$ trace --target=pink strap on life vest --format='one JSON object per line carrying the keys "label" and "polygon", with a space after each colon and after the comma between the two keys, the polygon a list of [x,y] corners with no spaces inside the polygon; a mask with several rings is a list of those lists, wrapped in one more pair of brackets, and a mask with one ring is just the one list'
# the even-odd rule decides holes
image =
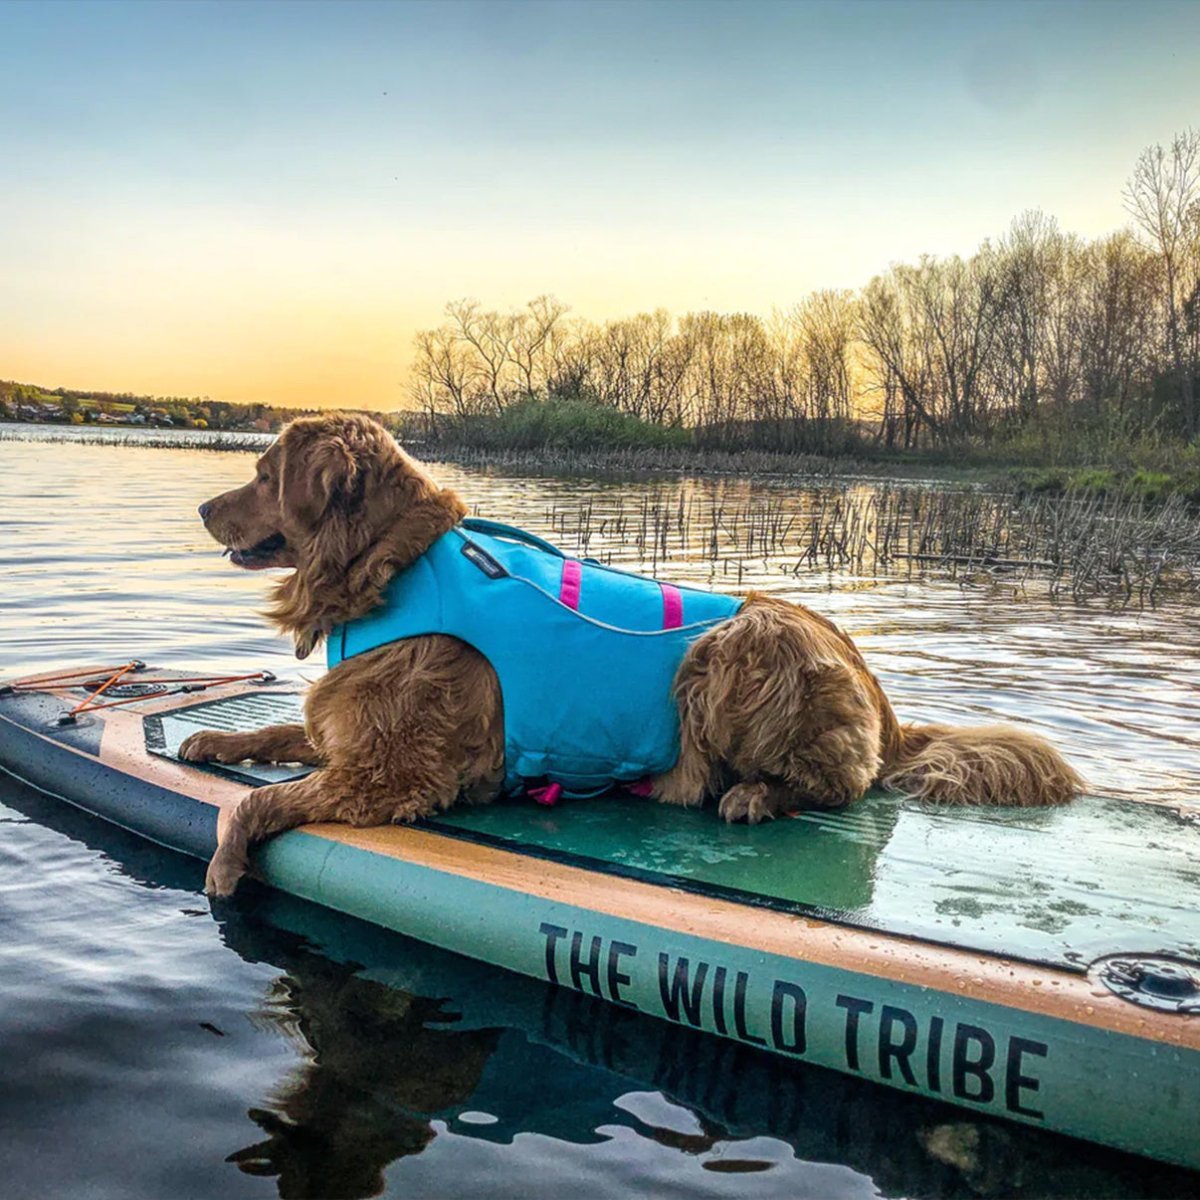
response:
{"label": "pink strap on life vest", "polygon": [[578,610],[580,599],[582,576],[582,563],[577,560],[567,560],[563,564],[560,588],[560,600],[564,605],[573,610]]}
{"label": "pink strap on life vest", "polygon": [[683,623],[683,599],[680,590],[672,585],[665,583],[660,583],[663,603],[663,630],[680,628]]}
{"label": "pink strap on life vest", "polygon": [[527,794],[535,800],[538,804],[549,807],[556,805],[563,793],[563,786],[558,783],[552,783],[543,787],[528,789]]}

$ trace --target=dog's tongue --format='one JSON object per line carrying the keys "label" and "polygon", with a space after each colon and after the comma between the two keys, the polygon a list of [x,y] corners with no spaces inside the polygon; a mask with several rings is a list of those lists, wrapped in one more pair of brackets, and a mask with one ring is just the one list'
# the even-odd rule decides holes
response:
{"label": "dog's tongue", "polygon": [[286,543],[281,534],[275,534],[250,548],[240,549],[227,548],[223,553],[229,557],[232,563],[244,569],[253,570],[266,569],[274,553]]}
{"label": "dog's tongue", "polygon": [[238,567],[249,570],[258,570],[265,569],[268,563],[257,557],[251,551],[233,550],[229,555],[231,562]]}

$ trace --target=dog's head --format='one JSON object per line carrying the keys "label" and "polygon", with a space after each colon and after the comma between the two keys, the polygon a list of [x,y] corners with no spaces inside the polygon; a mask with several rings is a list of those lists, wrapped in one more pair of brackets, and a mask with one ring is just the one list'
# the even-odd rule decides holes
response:
{"label": "dog's head", "polygon": [[234,565],[253,570],[275,567],[299,567],[302,554],[343,521],[365,509],[366,494],[373,481],[378,485],[402,461],[402,454],[388,432],[367,417],[332,415],[294,420],[256,463],[254,478],[243,486],[224,493],[202,504],[199,511],[208,532],[225,547]]}
{"label": "dog's head", "polygon": [[200,514],[209,533],[225,547],[233,564],[246,569],[296,568],[277,588],[272,619],[295,638],[298,656],[305,657],[334,625],[360,616],[377,605],[390,577],[413,561],[466,513],[455,494],[440,488],[376,421],[357,415],[331,414],[292,421],[258,461],[252,481],[201,504]]}

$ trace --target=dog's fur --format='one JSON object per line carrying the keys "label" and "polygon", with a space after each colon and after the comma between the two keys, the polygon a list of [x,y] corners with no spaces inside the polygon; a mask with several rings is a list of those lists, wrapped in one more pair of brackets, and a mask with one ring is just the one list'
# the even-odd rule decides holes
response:
{"label": "dog's fur", "polygon": [[[681,722],[681,752],[675,767],[653,781],[656,798],[691,807],[713,795],[725,820],[760,821],[796,807],[840,807],[855,801],[875,782],[935,802],[1037,806],[1066,803],[1082,788],[1082,780],[1052,747],[1037,736],[1009,727],[902,726],[853,642],[826,619],[804,607],[752,593],[739,613],[692,644],[674,684]],[[277,726],[244,735],[202,731],[185,740],[180,756],[193,761],[301,762],[321,767],[302,780],[256,789],[241,802],[226,823],[206,881],[212,894],[229,895],[246,868],[250,845],[280,831],[311,821],[340,821],[360,826],[407,822],[449,807],[457,799],[488,800],[503,778],[503,725],[498,681],[481,654],[453,637],[435,635],[396,642],[350,659],[322,677],[308,692],[304,726]],[[362,416],[327,415],[293,421],[262,458],[253,482],[217,497],[202,509],[208,531],[246,568],[294,567],[276,589],[270,616],[305,658],[332,628],[377,608],[387,583],[467,513],[458,495],[437,485],[378,424]]]}

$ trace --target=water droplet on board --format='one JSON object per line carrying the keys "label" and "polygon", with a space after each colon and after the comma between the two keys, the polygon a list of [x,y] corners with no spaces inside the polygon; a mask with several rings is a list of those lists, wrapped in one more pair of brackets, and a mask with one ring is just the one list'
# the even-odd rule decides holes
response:
{"label": "water droplet on board", "polygon": [[499,1118],[490,1113],[479,1111],[466,1111],[459,1114],[459,1120],[463,1123],[475,1125],[490,1125],[498,1123]]}

